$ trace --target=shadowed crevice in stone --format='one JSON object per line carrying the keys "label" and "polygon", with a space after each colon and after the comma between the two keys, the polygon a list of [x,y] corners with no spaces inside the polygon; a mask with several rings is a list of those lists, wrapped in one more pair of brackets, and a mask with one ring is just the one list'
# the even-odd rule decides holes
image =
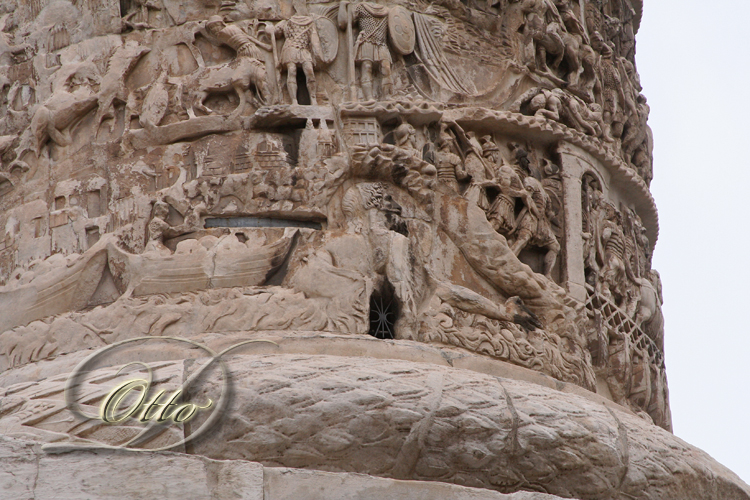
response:
{"label": "shadowed crevice in stone", "polygon": [[397,337],[396,326],[399,319],[401,308],[393,286],[386,278],[378,288],[374,290],[370,297],[369,305],[370,307],[369,323],[370,325],[368,334],[379,339],[393,339]]}
{"label": "shadowed crevice in stone", "polygon": [[516,456],[522,453],[522,449],[518,437],[518,432],[520,420],[519,416],[510,394],[502,383],[501,379],[496,377],[497,380],[503,391],[506,403],[511,415],[511,420],[512,426],[509,435],[509,442],[510,448],[509,452],[510,456]]}
{"label": "shadowed crevice in stone", "polygon": [[230,218],[207,218],[205,221],[205,228],[234,227],[239,227],[254,228],[258,227],[301,228],[305,228],[318,230],[322,229],[322,222],[295,219],[260,217],[232,217]]}
{"label": "shadowed crevice in stone", "polygon": [[617,423],[618,433],[617,441],[621,458],[623,464],[619,482],[617,489],[622,491],[622,487],[627,478],[630,464],[630,457],[628,436],[627,429],[611,408],[606,407],[608,411],[616,422]]}
{"label": "shadowed crevice in stone", "polygon": [[274,272],[273,269],[266,279],[264,284],[267,286],[277,286],[282,284],[288,273],[290,263],[294,254],[298,247],[300,236],[298,231],[294,236],[283,263]]}
{"label": "shadowed crevice in stone", "polygon": [[407,479],[413,477],[415,468],[425,446],[425,442],[435,420],[435,415],[442,403],[444,386],[444,373],[431,373],[426,380],[426,387],[430,392],[429,400],[424,402],[428,412],[422,419],[413,425],[397,456],[393,469],[393,477],[397,479]]}

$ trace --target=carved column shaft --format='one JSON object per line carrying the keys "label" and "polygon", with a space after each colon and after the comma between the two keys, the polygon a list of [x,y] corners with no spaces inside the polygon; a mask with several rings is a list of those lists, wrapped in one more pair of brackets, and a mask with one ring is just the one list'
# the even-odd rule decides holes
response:
{"label": "carved column shaft", "polygon": [[586,298],[583,250],[584,244],[581,228],[583,223],[581,197],[581,181],[582,175],[587,165],[583,161],[579,148],[568,143],[562,142],[558,146],[557,151],[560,156],[562,174],[564,207],[564,225],[565,229],[564,252],[565,286],[571,297],[583,302]]}

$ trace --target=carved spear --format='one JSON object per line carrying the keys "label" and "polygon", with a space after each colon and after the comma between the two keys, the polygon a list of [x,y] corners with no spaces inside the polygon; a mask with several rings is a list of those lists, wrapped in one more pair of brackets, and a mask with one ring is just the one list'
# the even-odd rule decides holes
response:
{"label": "carved spear", "polygon": [[[346,17],[347,41],[349,61],[348,59],[349,83],[349,96],[351,102],[357,102],[356,72],[355,69],[355,51],[353,37],[353,28],[352,9],[349,8],[350,4],[347,2],[340,3],[338,19],[341,28],[344,14]],[[343,7],[344,13],[340,12]]]}
{"label": "carved spear", "polygon": [[278,103],[282,102],[282,91],[280,73],[279,63],[279,59],[277,51],[277,47],[275,35],[275,26],[270,22],[266,22],[266,31],[269,35],[271,40],[271,44],[274,63],[274,73],[277,91],[277,97],[276,102]]}

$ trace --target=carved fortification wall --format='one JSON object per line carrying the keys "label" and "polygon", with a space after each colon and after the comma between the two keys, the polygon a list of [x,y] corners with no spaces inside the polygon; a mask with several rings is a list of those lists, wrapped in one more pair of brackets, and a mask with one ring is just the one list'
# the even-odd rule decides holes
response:
{"label": "carved fortification wall", "polygon": [[[711,458],[672,435],[664,357],[661,281],[650,260],[658,234],[657,211],[650,193],[653,141],[635,62],[635,39],[644,6],[640,0],[389,0],[361,2],[297,0],[0,0],[0,422],[4,489],[14,498],[54,498],[61,491],[104,499],[120,478],[159,469],[196,495],[205,488],[211,498],[377,498],[390,491],[402,498],[579,498],[750,498],[750,488]],[[167,427],[132,441],[146,423],[133,418],[112,424],[97,409],[117,379],[148,364],[154,386],[184,385],[183,399],[209,400],[218,391],[222,411]],[[249,340],[273,341],[240,345],[222,358],[222,372],[198,384],[195,363],[228,348]],[[71,383],[70,373],[93,352],[98,364],[86,382]],[[109,448],[107,455],[85,446],[172,450],[140,452],[142,460]]]}

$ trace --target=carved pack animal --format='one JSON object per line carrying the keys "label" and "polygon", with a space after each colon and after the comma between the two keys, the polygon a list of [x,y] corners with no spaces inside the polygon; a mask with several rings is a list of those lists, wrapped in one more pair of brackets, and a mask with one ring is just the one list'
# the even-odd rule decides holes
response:
{"label": "carved pack animal", "polygon": [[247,92],[254,86],[262,102],[268,102],[270,93],[266,79],[265,70],[261,68],[261,63],[255,59],[247,57],[240,57],[226,64],[210,67],[200,68],[187,77],[175,78],[169,78],[168,83],[178,84],[178,94],[182,94],[182,88],[187,87],[190,97],[185,109],[190,118],[195,118],[195,108],[206,114],[212,114],[213,110],[205,106],[204,102],[212,93],[222,93],[234,90],[239,98],[239,103],[237,107],[230,115],[239,116],[245,109],[247,105]]}
{"label": "carved pack animal", "polygon": [[[71,64],[58,71],[59,74],[53,84],[53,94],[45,102],[34,107],[30,125],[23,133],[15,152],[15,160],[11,163],[11,167],[16,166],[25,171],[30,168],[24,159],[27,153],[31,153],[34,157],[38,158],[45,144],[50,141],[61,147],[69,146],[73,141],[71,134],[71,129],[82,120],[85,115],[97,107],[98,95],[94,90],[100,81],[95,67],[89,60],[78,63]],[[79,87],[71,92],[71,87]]]}
{"label": "carved pack animal", "polygon": [[100,90],[98,96],[98,108],[96,116],[96,123],[98,127],[106,119],[112,119],[110,126],[110,133],[114,130],[115,123],[114,116],[114,104],[115,100],[125,103],[128,99],[129,93],[125,81],[127,76],[143,55],[151,51],[151,49],[140,45],[136,42],[127,42],[126,44],[116,49],[109,60],[107,71],[101,80]]}
{"label": "carved pack animal", "polygon": [[581,67],[581,47],[583,43],[582,38],[578,35],[567,32],[557,23],[549,23],[544,30],[532,30],[531,35],[536,47],[540,65],[543,71],[547,71],[546,57],[548,53],[556,57],[551,65],[553,69],[557,70],[564,59],[567,64],[568,68],[568,80],[571,85],[577,85],[579,80],[579,75]]}

